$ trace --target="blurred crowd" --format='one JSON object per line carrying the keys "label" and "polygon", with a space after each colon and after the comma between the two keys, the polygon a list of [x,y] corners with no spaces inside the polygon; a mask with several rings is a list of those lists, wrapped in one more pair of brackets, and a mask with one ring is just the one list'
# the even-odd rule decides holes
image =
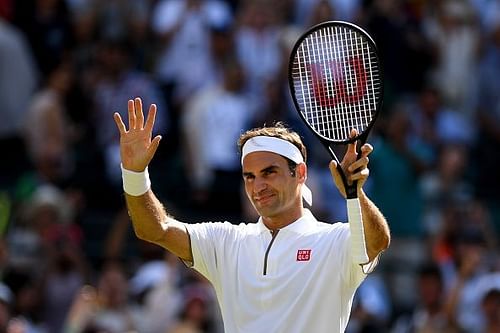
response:
{"label": "blurred crowd", "polygon": [[291,102],[287,78],[288,59],[295,40],[310,26],[329,19],[356,22],[373,36],[383,61],[385,89],[383,110],[369,140],[376,148],[370,157],[370,178],[365,189],[387,218],[394,238],[376,270],[365,280],[356,295],[348,332],[441,332],[500,333],[500,262],[498,238],[500,227],[500,0],[225,0],[0,0],[0,197],[0,333],[74,333],[107,332],[174,333],[223,332],[219,312],[210,284],[163,250],[135,238],[123,201],[117,132],[111,115],[116,111],[126,118],[127,100],[139,95],[146,107],[155,102],[159,108],[155,132],[164,136],[150,169],[154,191],[174,216],[183,221],[255,221],[256,217],[241,192],[241,170],[235,141],[244,130],[281,120],[300,133],[308,147],[309,182],[316,199],[312,212],[324,222],[346,221],[345,203],[334,186],[327,166],[329,154],[303,126]]}

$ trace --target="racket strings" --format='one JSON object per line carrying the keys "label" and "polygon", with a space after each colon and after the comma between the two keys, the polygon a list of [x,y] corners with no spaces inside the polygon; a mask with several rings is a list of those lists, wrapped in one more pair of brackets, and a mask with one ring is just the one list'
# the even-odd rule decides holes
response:
{"label": "racket strings", "polygon": [[314,32],[305,38],[297,50],[292,69],[292,78],[294,83],[296,100],[304,117],[314,130],[323,136],[331,140],[344,141],[349,138],[351,129],[356,128],[358,133],[362,133],[370,124],[376,111],[381,92],[381,86],[377,55],[372,45],[368,43],[365,36],[351,29],[339,26],[328,26]]}

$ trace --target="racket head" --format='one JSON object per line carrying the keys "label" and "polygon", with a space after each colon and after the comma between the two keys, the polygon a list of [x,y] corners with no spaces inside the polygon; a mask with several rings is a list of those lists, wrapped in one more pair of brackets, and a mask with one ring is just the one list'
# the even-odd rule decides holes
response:
{"label": "racket head", "polygon": [[[319,137],[329,143],[347,144],[360,139],[365,139],[374,123],[382,104],[383,90],[383,81],[381,64],[375,42],[368,33],[358,26],[348,22],[340,21],[326,21],[312,27],[299,37],[292,50],[289,61],[288,76],[291,95],[298,113],[310,129]],[[354,137],[350,137],[350,132],[354,127],[358,134]]]}

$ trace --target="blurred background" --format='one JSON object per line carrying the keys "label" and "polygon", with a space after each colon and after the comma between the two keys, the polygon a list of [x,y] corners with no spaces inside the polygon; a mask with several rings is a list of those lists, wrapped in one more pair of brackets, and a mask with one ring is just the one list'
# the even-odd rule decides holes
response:
{"label": "blurred background", "polygon": [[496,0],[91,0],[0,0],[0,325],[0,333],[121,332],[161,333],[223,332],[213,291],[207,282],[157,246],[139,241],[134,235],[124,204],[119,163],[118,133],[111,114],[116,111],[126,116],[127,100],[140,95],[146,108],[154,102],[159,108],[155,132],[164,136],[150,169],[154,190],[173,216],[188,222],[212,221],[253,222],[257,218],[242,194],[237,138],[244,130],[281,120],[301,134],[308,147],[309,184],[315,195],[314,213],[320,221],[346,221],[345,201],[339,196],[328,171],[328,153],[303,126],[291,102],[287,79],[288,56],[295,41],[308,27],[325,20],[343,20],[357,23],[372,35],[379,48],[385,76],[384,109],[368,141],[376,147],[370,158],[371,175],[365,189],[387,218],[393,235],[391,247],[384,253],[377,269],[365,280],[356,295],[348,332],[500,332],[500,263],[498,238],[500,227],[500,3]]}

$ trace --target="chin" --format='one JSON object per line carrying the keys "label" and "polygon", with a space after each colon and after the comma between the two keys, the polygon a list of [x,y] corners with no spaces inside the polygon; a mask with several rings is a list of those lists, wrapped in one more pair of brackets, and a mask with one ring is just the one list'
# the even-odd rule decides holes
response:
{"label": "chin", "polygon": [[263,217],[272,217],[277,215],[276,210],[270,207],[261,207],[256,209],[259,215]]}

